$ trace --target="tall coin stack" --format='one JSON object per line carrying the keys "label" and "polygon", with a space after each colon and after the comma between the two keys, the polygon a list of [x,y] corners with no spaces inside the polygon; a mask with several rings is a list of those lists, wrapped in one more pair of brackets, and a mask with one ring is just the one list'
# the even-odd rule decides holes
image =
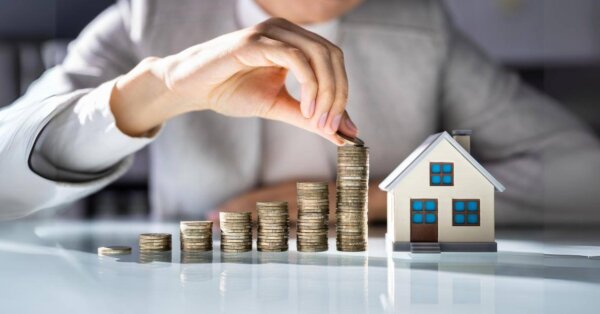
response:
{"label": "tall coin stack", "polygon": [[297,232],[297,250],[300,252],[319,252],[328,250],[328,225],[329,207],[328,182],[297,182],[297,203],[298,209]]}
{"label": "tall coin stack", "polygon": [[149,252],[163,252],[171,250],[171,238],[172,240],[171,234],[167,233],[146,233],[139,235],[139,250]]}
{"label": "tall coin stack", "polygon": [[273,201],[269,202],[257,202],[258,222],[257,247],[258,251],[267,252],[283,252],[288,250],[288,230],[289,220],[288,203],[284,201]]}
{"label": "tall coin stack", "polygon": [[251,251],[252,249],[252,227],[251,212],[220,212],[221,246],[221,251],[227,253],[237,253]]}
{"label": "tall coin stack", "polygon": [[354,146],[344,146],[338,147],[338,152],[336,206],[337,246],[337,250],[350,252],[355,251],[365,251],[367,247],[368,227],[367,223],[368,199],[369,155],[367,147],[355,144]]}
{"label": "tall coin stack", "polygon": [[212,229],[213,223],[210,221],[180,221],[180,243],[182,251],[191,252],[212,251]]}

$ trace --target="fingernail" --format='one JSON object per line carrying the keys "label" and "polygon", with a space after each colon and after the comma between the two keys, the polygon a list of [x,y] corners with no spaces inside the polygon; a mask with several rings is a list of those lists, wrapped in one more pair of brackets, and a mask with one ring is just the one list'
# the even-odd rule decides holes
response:
{"label": "fingernail", "polygon": [[323,113],[319,120],[318,126],[322,129],[324,128],[327,120],[328,114],[328,112],[324,112],[326,113]]}
{"label": "fingernail", "polygon": [[332,119],[331,126],[332,130],[331,134],[336,133],[339,128],[341,121],[342,116],[343,115],[339,114]]}
{"label": "fingernail", "polygon": [[314,113],[316,106],[316,101],[314,100],[312,100],[310,104],[309,110],[309,114],[308,118],[312,117],[314,114]]}
{"label": "fingernail", "polygon": [[356,130],[358,130],[356,126],[350,118],[346,118],[345,121],[346,125],[351,131],[356,132],[358,131]]}

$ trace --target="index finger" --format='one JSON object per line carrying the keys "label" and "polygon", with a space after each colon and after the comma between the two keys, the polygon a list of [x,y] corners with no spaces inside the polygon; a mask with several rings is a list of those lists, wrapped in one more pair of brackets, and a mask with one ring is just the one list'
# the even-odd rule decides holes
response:
{"label": "index finger", "polygon": [[343,145],[344,143],[341,139],[334,134],[328,134],[313,124],[310,120],[303,117],[298,109],[299,104],[297,100],[290,96],[284,88],[277,97],[277,101],[265,114],[264,118],[281,121],[317,134],[339,146]]}

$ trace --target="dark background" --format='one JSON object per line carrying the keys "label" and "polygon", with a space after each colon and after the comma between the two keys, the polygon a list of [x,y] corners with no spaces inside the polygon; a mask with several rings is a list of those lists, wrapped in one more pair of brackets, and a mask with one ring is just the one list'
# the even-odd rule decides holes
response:
{"label": "dark background", "polygon": [[[446,4],[456,24],[485,50],[493,59],[518,73],[525,81],[558,100],[566,107],[584,120],[600,135],[600,0],[443,0]],[[28,85],[46,69],[60,62],[65,55],[65,44],[76,36],[87,23],[114,1],[108,0],[0,0],[0,108],[9,104],[25,92]],[[80,202],[70,209],[62,211],[62,215],[74,217],[128,217],[134,219],[145,218],[148,210],[146,177],[147,173],[147,154],[144,150],[137,155],[135,166],[125,177],[104,190]]]}

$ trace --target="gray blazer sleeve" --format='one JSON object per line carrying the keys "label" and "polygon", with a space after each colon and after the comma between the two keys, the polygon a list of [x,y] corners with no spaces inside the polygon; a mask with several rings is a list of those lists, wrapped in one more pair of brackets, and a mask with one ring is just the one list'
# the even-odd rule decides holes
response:
{"label": "gray blazer sleeve", "polygon": [[496,66],[461,33],[448,26],[447,50],[443,73],[441,98],[444,129],[468,128],[473,130],[472,152],[507,188],[506,192],[498,194],[496,217],[499,224],[572,224],[581,222],[600,221],[600,195],[597,191],[597,183],[600,176],[600,146],[598,140],[582,123],[553,100],[522,83],[517,76]]}
{"label": "gray blazer sleeve", "polygon": [[[67,203],[99,190],[125,172],[131,163],[129,154],[147,143],[150,139],[139,139],[127,138],[116,129],[97,132],[98,125],[111,118],[111,113],[107,114],[108,102],[115,78],[131,69],[137,63],[136,50],[128,31],[129,13],[129,2],[121,1],[105,11],[85,29],[76,41],[70,45],[68,55],[64,63],[48,71],[32,85],[24,96],[0,112],[0,215],[0,219],[18,218],[42,209]],[[72,113],[76,106],[89,109],[86,119],[95,123],[81,123],[81,129],[73,129],[72,139],[86,139],[93,145],[103,144],[116,155],[111,157],[118,162],[108,167],[97,169],[92,173],[78,173],[62,165],[53,164],[51,159],[45,158],[39,142],[41,133],[46,138],[51,138],[61,125],[51,123],[62,116],[63,122],[79,118]],[[129,148],[120,150],[99,139],[107,137],[122,138],[118,145]],[[54,141],[62,144],[65,151],[73,151],[66,134]]]}

